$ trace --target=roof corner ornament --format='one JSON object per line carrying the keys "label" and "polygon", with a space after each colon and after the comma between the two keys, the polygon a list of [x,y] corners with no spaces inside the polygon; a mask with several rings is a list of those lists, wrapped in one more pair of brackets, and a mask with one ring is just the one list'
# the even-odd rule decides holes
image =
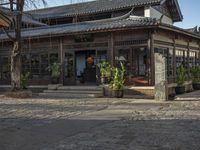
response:
{"label": "roof corner ornament", "polygon": [[159,20],[158,18],[158,23],[161,24],[163,22],[164,14],[162,14],[160,18]]}
{"label": "roof corner ornament", "polygon": [[200,33],[200,25],[198,29],[199,35]]}
{"label": "roof corner ornament", "polygon": [[123,18],[128,18],[133,14],[135,7],[131,7],[133,8],[126,14],[120,17]]}
{"label": "roof corner ornament", "polygon": [[129,13],[131,14],[129,15],[132,15],[134,11],[135,7],[132,7],[132,8]]}

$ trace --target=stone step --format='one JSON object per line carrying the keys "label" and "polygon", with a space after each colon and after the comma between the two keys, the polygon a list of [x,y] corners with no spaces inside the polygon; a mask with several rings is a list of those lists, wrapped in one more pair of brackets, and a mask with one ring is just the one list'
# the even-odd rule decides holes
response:
{"label": "stone step", "polygon": [[45,90],[42,92],[47,93],[64,93],[79,94],[101,94],[104,92],[101,90],[96,90],[90,91],[86,90],[88,91],[83,90],[85,91],[81,90]]}
{"label": "stone step", "polygon": [[92,91],[101,90],[102,92],[102,87],[94,86],[61,86],[56,89],[58,90],[67,90],[80,91],[78,90],[87,91]]}
{"label": "stone step", "polygon": [[50,98],[97,98],[102,97],[102,94],[86,94],[72,93],[39,93],[40,98],[41,97]]}

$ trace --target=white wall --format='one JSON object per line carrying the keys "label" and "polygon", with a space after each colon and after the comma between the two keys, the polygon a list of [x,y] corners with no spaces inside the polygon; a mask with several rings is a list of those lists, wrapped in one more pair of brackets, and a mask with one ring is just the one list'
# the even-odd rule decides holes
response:
{"label": "white wall", "polygon": [[[151,7],[146,7],[144,11],[145,17],[151,17],[155,18],[160,19],[160,18],[162,15],[162,13],[161,13],[155,9]],[[173,20],[170,18],[164,15],[163,20],[162,18],[162,23],[166,23],[167,24],[173,25]]]}

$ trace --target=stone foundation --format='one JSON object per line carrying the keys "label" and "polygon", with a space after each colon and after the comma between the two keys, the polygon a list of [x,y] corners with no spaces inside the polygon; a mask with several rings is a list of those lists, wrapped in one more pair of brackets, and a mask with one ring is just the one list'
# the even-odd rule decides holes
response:
{"label": "stone foundation", "polygon": [[[143,86],[139,87],[125,87],[124,90],[124,96],[127,97],[132,97],[140,95],[141,96],[146,96],[150,98],[154,98],[155,92],[155,88],[153,87],[146,86],[142,87]],[[111,97],[111,90],[108,85],[104,85],[103,90],[104,88],[104,96],[107,97]]]}

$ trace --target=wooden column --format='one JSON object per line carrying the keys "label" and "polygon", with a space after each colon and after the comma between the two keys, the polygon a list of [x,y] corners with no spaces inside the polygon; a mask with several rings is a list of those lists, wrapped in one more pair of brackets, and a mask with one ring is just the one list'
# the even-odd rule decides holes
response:
{"label": "wooden column", "polygon": [[64,68],[63,63],[64,59],[63,46],[63,38],[61,37],[59,42],[60,46],[60,52],[59,50],[60,54],[60,58],[61,70],[61,77],[60,78],[61,84],[64,84]]}
{"label": "wooden column", "polygon": [[187,71],[188,77],[190,73],[190,67],[189,63],[190,57],[190,43],[188,39],[187,44],[187,62],[186,60]]}
{"label": "wooden column", "polygon": [[151,74],[150,76],[151,82],[150,80],[150,85],[153,86],[155,85],[155,64],[154,49],[154,33],[151,33],[150,38],[150,70]]}
{"label": "wooden column", "polygon": [[199,41],[199,46],[198,59],[198,63],[200,66],[200,43]]}
{"label": "wooden column", "polygon": [[175,37],[173,40],[173,72],[174,82],[176,82],[176,46]]}
{"label": "wooden column", "polygon": [[112,67],[113,66],[115,65],[115,56],[114,41],[114,33],[111,32],[109,36],[108,45],[109,43],[108,48],[108,61],[110,61]]}
{"label": "wooden column", "polygon": [[148,85],[151,85],[152,84],[151,69],[151,31],[149,31],[148,35],[149,33],[149,37],[147,43],[147,52],[146,50],[147,54],[147,61],[146,68],[147,66],[146,70],[148,78]]}
{"label": "wooden column", "polygon": [[195,51],[195,66],[197,66],[198,62],[198,52]]}

